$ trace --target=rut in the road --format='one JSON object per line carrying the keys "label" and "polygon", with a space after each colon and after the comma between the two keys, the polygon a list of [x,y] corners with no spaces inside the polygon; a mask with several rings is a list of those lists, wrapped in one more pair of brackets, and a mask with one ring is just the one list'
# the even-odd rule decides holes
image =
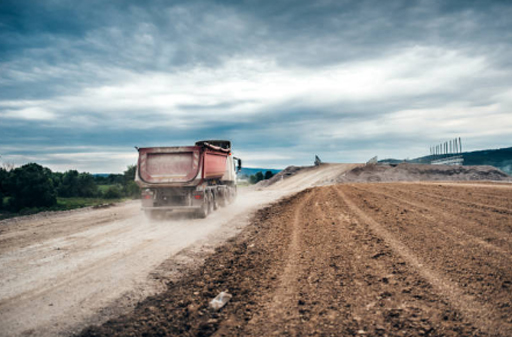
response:
{"label": "rut in the road", "polygon": [[[82,333],[86,336],[129,335],[217,335],[261,336],[272,335],[296,336],[305,335],[365,335],[414,336],[507,335],[511,332],[512,272],[505,267],[510,263],[512,250],[507,241],[493,240],[497,231],[509,239],[511,235],[507,230],[512,218],[509,214],[497,213],[491,216],[493,223],[488,223],[478,205],[486,206],[493,191],[480,191],[480,196],[474,197],[456,187],[445,187],[451,207],[449,216],[443,204],[422,193],[430,188],[422,185],[382,184],[355,184],[309,189],[258,212],[252,224],[240,236],[223,247],[207,260],[203,268],[169,287],[166,293],[146,300],[131,314],[111,321],[98,328],[90,328]],[[208,301],[224,289],[234,296],[221,312],[212,312],[207,307]],[[510,202],[508,192],[497,192],[503,205]],[[475,212],[467,212],[465,205],[472,202],[477,205]],[[477,233],[484,233],[485,245],[476,239]]]}

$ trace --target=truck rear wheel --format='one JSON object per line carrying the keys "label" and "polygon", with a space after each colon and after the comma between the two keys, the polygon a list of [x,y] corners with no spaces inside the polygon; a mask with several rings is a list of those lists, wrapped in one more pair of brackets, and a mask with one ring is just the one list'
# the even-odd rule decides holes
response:
{"label": "truck rear wheel", "polygon": [[206,218],[211,211],[211,207],[212,208],[210,195],[207,193],[205,193],[205,199],[202,205],[200,210],[198,212],[198,217],[201,218]]}
{"label": "truck rear wheel", "polygon": [[209,204],[208,202],[209,208],[209,213],[212,213],[214,210],[215,209],[214,204],[215,200],[214,202],[214,197],[213,192],[209,192],[208,194],[209,198]]}
{"label": "truck rear wheel", "polygon": [[225,188],[220,191],[219,192],[218,197],[219,195],[219,198],[218,202],[220,207],[224,207],[228,204],[227,195],[228,191]]}
{"label": "truck rear wheel", "polygon": [[213,191],[212,194],[212,202],[213,210],[217,210],[219,207],[219,201],[220,195],[219,191]]}

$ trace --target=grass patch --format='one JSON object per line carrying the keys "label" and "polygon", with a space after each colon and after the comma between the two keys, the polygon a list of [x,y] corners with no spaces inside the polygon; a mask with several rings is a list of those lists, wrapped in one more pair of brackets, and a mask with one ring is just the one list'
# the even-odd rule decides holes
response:
{"label": "grass patch", "polygon": [[115,185],[98,185],[98,190],[103,194],[107,191],[109,187],[113,186],[117,186]]}
{"label": "grass patch", "polygon": [[[130,199],[126,198],[115,199],[93,198],[80,198],[80,197],[62,198],[58,197],[57,200],[57,205],[51,208],[50,210],[67,210],[86,207],[99,205],[104,204],[120,202]],[[104,185],[108,188],[109,185]]]}

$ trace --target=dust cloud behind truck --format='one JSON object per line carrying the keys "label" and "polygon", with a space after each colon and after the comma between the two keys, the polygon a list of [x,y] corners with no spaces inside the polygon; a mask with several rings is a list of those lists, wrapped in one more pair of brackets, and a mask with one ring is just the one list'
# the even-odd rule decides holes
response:
{"label": "dust cloud behind truck", "polygon": [[231,142],[224,140],[197,141],[194,146],[137,148],[139,153],[135,181],[141,189],[142,210],[151,218],[157,218],[169,212],[188,212],[204,218],[219,207],[229,204],[236,198],[237,190],[236,178],[242,164],[240,159],[232,156],[231,149]]}

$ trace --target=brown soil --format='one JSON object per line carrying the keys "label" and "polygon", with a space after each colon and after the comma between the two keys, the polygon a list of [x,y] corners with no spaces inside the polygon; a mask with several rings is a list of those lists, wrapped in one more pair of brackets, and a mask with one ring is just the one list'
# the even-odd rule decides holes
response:
{"label": "brown soil", "polygon": [[[261,181],[257,186],[266,187],[276,184],[276,187],[282,188],[283,182],[288,182],[294,185],[301,177],[305,177],[302,185],[308,187],[336,183],[359,182],[380,182],[419,181],[508,181],[512,182],[512,177],[492,166],[461,166],[416,164],[402,163],[397,165],[383,164],[373,164],[369,165],[359,164],[332,164],[324,163],[319,166],[300,167],[294,166],[288,167],[270,179]],[[315,179],[315,174],[319,175]]]}
{"label": "brown soil", "polygon": [[[169,283],[167,291],[142,301],[132,313],[111,320],[99,327],[90,327],[82,332],[81,336],[222,336],[227,335],[250,336],[300,336],[304,335],[435,336],[511,336],[512,329],[512,186],[508,184],[474,184],[395,183],[391,184],[349,184],[320,187],[303,191],[257,213],[252,222],[241,234],[216,250],[200,268],[178,281]],[[227,291],[234,296],[223,309],[216,313],[208,308],[208,302],[221,291]]]}
{"label": "brown soil", "polygon": [[333,182],[379,182],[408,181],[435,181],[439,180],[448,181],[461,181],[476,180],[499,181],[512,181],[512,178],[505,173],[494,167],[490,166],[462,166],[436,165],[416,164],[402,163],[397,165],[382,164],[361,166],[355,168],[346,174],[339,175]]}

